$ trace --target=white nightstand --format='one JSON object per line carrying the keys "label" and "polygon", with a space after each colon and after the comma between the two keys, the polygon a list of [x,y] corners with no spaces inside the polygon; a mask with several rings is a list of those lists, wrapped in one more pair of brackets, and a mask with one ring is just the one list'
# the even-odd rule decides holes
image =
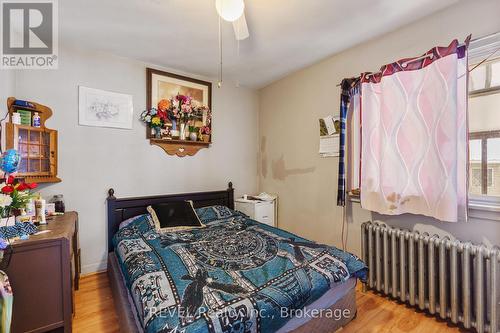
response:
{"label": "white nightstand", "polygon": [[276,227],[276,218],[275,201],[277,200],[267,201],[250,200],[239,198],[235,200],[235,209],[247,215],[252,219],[257,221],[271,226]]}

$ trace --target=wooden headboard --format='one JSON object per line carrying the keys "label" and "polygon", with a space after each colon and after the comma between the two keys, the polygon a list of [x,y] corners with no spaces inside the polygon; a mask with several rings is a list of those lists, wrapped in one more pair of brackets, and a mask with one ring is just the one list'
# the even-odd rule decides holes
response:
{"label": "wooden headboard", "polygon": [[116,198],[114,189],[110,188],[108,192],[107,205],[108,243],[108,253],[113,251],[112,239],[118,229],[121,222],[131,217],[146,213],[149,205],[153,204],[179,201],[192,200],[195,208],[214,205],[222,205],[234,209],[234,191],[232,183],[230,181],[226,190],[217,191],[201,192],[178,194],[125,198]]}

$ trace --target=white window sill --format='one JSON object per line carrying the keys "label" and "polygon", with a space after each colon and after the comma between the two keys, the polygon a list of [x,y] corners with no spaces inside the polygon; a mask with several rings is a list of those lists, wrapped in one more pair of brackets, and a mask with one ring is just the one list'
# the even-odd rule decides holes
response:
{"label": "white window sill", "polygon": [[469,217],[474,218],[491,220],[500,221],[500,198],[492,197],[479,197],[471,196],[469,199]]}
{"label": "white window sill", "polygon": [[[491,220],[500,222],[500,198],[490,197],[488,198],[472,196],[469,199],[469,218]],[[349,195],[348,200],[352,202],[360,203],[360,197],[358,196]]]}
{"label": "white window sill", "polygon": [[352,202],[360,203],[360,197],[358,196],[352,195],[348,195],[348,200]]}

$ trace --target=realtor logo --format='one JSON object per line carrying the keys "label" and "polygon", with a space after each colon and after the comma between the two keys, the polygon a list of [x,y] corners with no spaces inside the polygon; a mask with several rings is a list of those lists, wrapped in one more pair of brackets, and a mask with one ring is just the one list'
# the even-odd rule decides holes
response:
{"label": "realtor logo", "polygon": [[11,0],[0,0],[0,15],[2,19],[0,36],[1,38],[1,59],[0,68],[5,69],[57,69],[58,61],[57,53],[58,49],[58,31],[57,0],[33,0],[29,1]]}

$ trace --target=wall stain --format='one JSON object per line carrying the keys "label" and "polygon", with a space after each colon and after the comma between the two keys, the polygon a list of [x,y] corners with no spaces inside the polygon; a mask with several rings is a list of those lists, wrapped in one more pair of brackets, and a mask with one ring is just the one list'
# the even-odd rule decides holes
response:
{"label": "wall stain", "polygon": [[282,181],[286,179],[287,177],[291,175],[295,175],[311,173],[315,171],[316,167],[299,168],[287,169],[285,164],[284,157],[282,154],[279,159],[275,160],[273,160],[272,165],[272,171],[273,179]]}

